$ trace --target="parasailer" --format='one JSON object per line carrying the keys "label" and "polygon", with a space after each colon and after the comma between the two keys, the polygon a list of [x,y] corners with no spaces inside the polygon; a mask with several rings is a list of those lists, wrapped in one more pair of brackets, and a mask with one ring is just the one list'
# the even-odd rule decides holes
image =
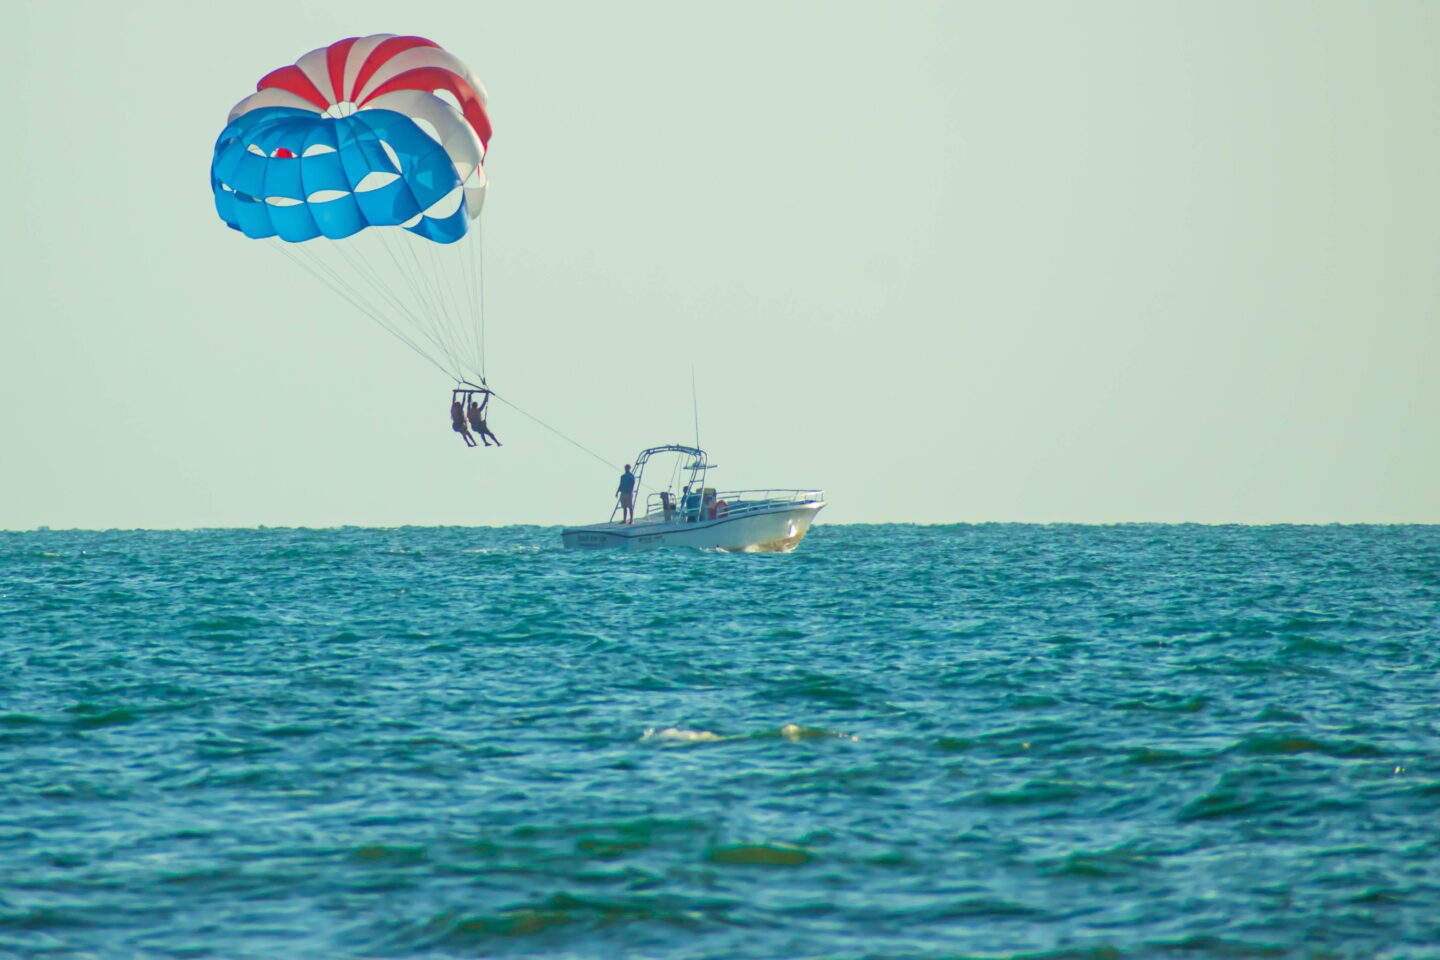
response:
{"label": "parasailer", "polygon": [[[315,50],[259,79],[255,93],[235,104],[215,145],[210,176],[217,214],[232,230],[270,243],[463,386],[485,395],[478,412],[482,425],[490,390],[473,388],[471,378],[486,384],[482,254],[479,221],[487,184],[484,167],[491,131],[483,85],[459,59],[426,38],[384,34],[343,40]],[[452,428],[475,446],[466,424],[472,416],[457,394],[452,405]]]}
{"label": "parasailer", "polygon": [[455,398],[451,405],[450,414],[453,431],[459,434],[467,447],[477,446],[467,426],[465,409],[461,400]]}
{"label": "parasailer", "polygon": [[485,412],[490,400],[490,393],[485,391],[483,400],[477,403],[472,397],[469,403],[467,414],[470,425],[476,435],[488,446],[493,439],[495,446],[501,446],[500,441],[489,428]]}

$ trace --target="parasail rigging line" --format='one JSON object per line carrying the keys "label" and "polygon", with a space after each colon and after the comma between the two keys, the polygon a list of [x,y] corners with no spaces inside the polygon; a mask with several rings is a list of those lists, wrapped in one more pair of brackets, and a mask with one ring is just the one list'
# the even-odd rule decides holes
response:
{"label": "parasail rigging line", "polygon": [[613,470],[619,469],[615,464],[534,415],[525,410],[507,398],[492,392],[492,396],[570,444]]}
{"label": "parasail rigging line", "polygon": [[[473,358],[478,350],[474,322],[464,322],[464,310],[458,306],[459,297],[451,291],[449,298],[457,304],[458,321],[446,308],[443,279],[448,274],[437,261],[435,265],[438,279],[432,284],[429,275],[419,269],[419,261],[412,256],[407,258],[417,269],[406,269],[396,252],[394,244],[408,245],[414,243],[401,235],[392,239],[388,236],[392,231],[381,229],[372,231],[394,270],[409,290],[414,303],[429,319],[429,327],[415,319],[416,325],[429,330],[428,339],[446,354],[453,367],[451,374],[457,382],[464,381],[467,371],[474,371],[474,366],[463,357],[467,352]],[[399,308],[404,309],[395,291],[378,281],[380,271],[374,268],[374,282]],[[365,259],[359,245],[354,245],[355,254]]]}
{"label": "parasail rigging line", "polygon": [[327,263],[312,250],[298,245],[293,246],[277,240],[271,244],[318,278],[329,281],[328,286],[340,293],[389,332],[416,350],[421,350],[411,337],[403,333],[386,317],[381,309],[358,289],[331,264]]}
{"label": "parasail rigging line", "polygon": [[[449,271],[447,275],[452,279],[452,290],[456,299],[457,309],[468,321],[463,325],[472,349],[471,356],[479,361],[479,369],[474,371],[481,381],[485,381],[486,361],[481,333],[477,291],[473,265],[473,251],[453,248],[446,255],[458,260],[457,268]],[[465,245],[473,247],[475,241],[467,239]]]}
{"label": "parasail rigging line", "polygon": [[[448,335],[457,341],[461,339],[459,332],[462,328],[451,315],[437,280],[431,277],[430,273],[415,252],[415,245],[402,242],[402,246],[409,257],[419,281],[428,292],[428,299],[432,306],[432,314],[438,322],[444,322]],[[435,265],[436,252],[432,249],[430,253],[432,269]],[[462,373],[469,365],[457,364],[458,369]]]}
{"label": "parasail rigging line", "polygon": [[[413,314],[388,290],[382,280],[370,278],[353,257],[357,257],[369,267],[358,245],[333,244],[330,248],[344,261],[352,274],[370,283],[381,298],[390,300],[395,313],[408,315],[415,331],[429,341],[439,354],[455,368],[459,368],[459,361],[442,337]],[[401,318],[387,312],[381,304],[364,295],[362,291],[351,286],[334,264],[328,262],[314,249],[297,246],[296,252],[330,274],[335,281],[350,290],[353,298],[368,308],[367,313],[393,334],[399,335],[398,322]],[[406,336],[412,347],[418,349],[412,338]]]}
{"label": "parasail rigging line", "polygon": [[[428,325],[405,305],[387,286],[377,270],[365,255],[361,244],[342,245],[337,244],[334,249],[356,274],[369,283],[371,287],[396,313],[404,315],[458,371],[463,366],[453,351],[449,349],[445,340],[433,325]],[[424,302],[420,300],[422,315]]]}
{"label": "parasail rigging line", "polygon": [[485,355],[483,337],[483,318],[480,311],[480,300],[478,294],[476,263],[479,225],[478,220],[471,231],[477,234],[476,240],[470,244],[472,248],[468,256],[463,251],[459,255],[464,290],[468,307],[468,315],[474,322],[467,325],[467,331],[481,366],[479,373],[483,383],[485,379]]}
{"label": "parasail rigging line", "polygon": [[333,292],[342,297],[425,360],[450,377],[451,373],[400,331],[386,321],[377,313],[347,291],[342,281],[337,280],[333,281],[315,266],[307,265],[296,253],[291,251],[286,243],[277,239],[267,245],[281,253],[294,264],[307,272],[330,288]]}
{"label": "parasail rigging line", "polygon": [[[444,258],[455,255],[455,251],[448,249],[442,250],[430,243],[423,248],[429,252],[427,256],[418,258],[426,286],[433,293],[436,313],[444,320],[457,351],[463,353],[469,362],[465,364],[466,375],[480,376],[477,367],[478,343],[473,314],[469,315],[455,286],[455,270],[446,268],[447,264]],[[460,266],[463,271],[463,257]]]}
{"label": "parasail rigging line", "polygon": [[[503,403],[555,435],[611,469],[618,472],[620,467],[551,425],[520,407],[512,401],[492,391],[491,396]],[[656,489],[642,482],[641,486],[653,492],[660,492]]]}
{"label": "parasail rigging line", "polygon": [[434,244],[426,244],[424,248],[428,254],[428,272],[426,276],[435,292],[435,299],[438,312],[445,322],[450,335],[456,338],[457,343],[464,343],[464,324],[452,311],[448,288],[440,261],[440,255]]}
{"label": "parasail rigging line", "polygon": [[[453,314],[447,297],[443,274],[438,265],[438,255],[431,244],[426,246],[429,255],[428,272],[425,276],[435,294],[431,312],[444,324],[450,342],[454,344],[457,357],[463,353],[465,340],[463,322]],[[462,363],[460,373],[464,374],[468,369],[468,365]]]}
{"label": "parasail rigging line", "polygon": [[333,265],[326,263],[315,255],[313,251],[277,240],[272,240],[270,245],[312,275],[323,282],[387,331],[417,352],[424,353],[412,338],[397,328],[345,278],[340,275]]}
{"label": "parasail rigging line", "polygon": [[[425,294],[410,271],[404,268],[389,239],[385,230],[374,231],[380,241],[380,245],[394,266],[396,273],[406,285],[416,303],[423,304],[427,302]],[[452,352],[442,345],[444,340],[442,332],[431,311],[432,317],[429,329],[429,340],[448,355],[454,368],[447,372],[457,381],[463,379],[463,365],[456,360]],[[402,238],[397,238],[395,242],[402,244],[406,241]]]}
{"label": "parasail rigging line", "polygon": [[[474,313],[468,309],[468,297],[464,296],[464,264],[466,259],[462,252],[449,246],[443,248],[434,244],[427,244],[426,248],[431,252],[431,257],[438,283],[443,289],[453,313],[461,342],[467,343],[472,359],[478,354],[478,343],[475,331]],[[446,269],[449,262],[446,258],[459,259],[459,269]],[[470,366],[471,373],[480,373]]]}
{"label": "parasail rigging line", "polygon": [[476,276],[476,298],[479,323],[481,374],[482,382],[485,382],[486,348],[485,300],[483,226],[477,222],[475,228],[475,240],[472,258]]}
{"label": "parasail rigging line", "polygon": [[480,357],[480,351],[477,327],[477,315],[473,292],[473,270],[471,266],[472,258],[461,251],[456,251],[459,255],[459,282],[465,304],[463,310],[472,322],[467,325],[467,331],[471,345],[474,351],[473,356]]}
{"label": "parasail rigging line", "polygon": [[[428,294],[432,317],[436,320],[437,325],[443,325],[448,337],[456,336],[457,326],[449,311],[438,277],[434,275],[434,252],[430,249],[428,260],[422,262],[417,254],[414,258],[418,275]],[[407,251],[414,253],[413,245],[405,243]]]}
{"label": "parasail rigging line", "polygon": [[281,241],[274,241],[277,248],[336,292],[415,352],[424,357],[443,372],[450,373],[408,335],[385,317],[384,313],[350,285],[333,266],[324,262],[311,251],[296,246],[292,254],[290,247]]}
{"label": "parasail rigging line", "polygon": [[[397,268],[415,295],[416,302],[426,307],[425,312],[434,331],[434,341],[447,343],[446,352],[453,366],[452,375],[457,379],[462,379],[465,366],[459,359],[455,351],[448,345],[454,343],[454,327],[448,316],[441,309],[435,292],[404,236],[397,236],[394,241],[407,253],[414,270],[401,266]],[[385,231],[377,231],[383,238]]]}

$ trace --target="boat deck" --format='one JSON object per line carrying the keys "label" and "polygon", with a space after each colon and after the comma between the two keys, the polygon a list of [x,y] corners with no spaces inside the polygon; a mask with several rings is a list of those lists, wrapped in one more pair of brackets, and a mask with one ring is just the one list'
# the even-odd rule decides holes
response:
{"label": "boat deck", "polygon": [[753,490],[720,492],[708,509],[658,508],[629,524],[615,521],[564,528],[562,534],[567,546],[586,547],[625,546],[639,548],[669,545],[751,552],[789,552],[802,540],[815,514],[825,505],[822,490]]}
{"label": "boat deck", "polygon": [[709,512],[698,509],[686,510],[678,505],[666,510],[654,496],[645,515],[628,524],[615,520],[567,528],[567,530],[594,530],[621,534],[649,526],[684,529],[696,525],[710,526],[726,521],[773,512],[812,503],[823,503],[823,490],[771,489],[765,490],[720,491],[715,495],[715,509]]}

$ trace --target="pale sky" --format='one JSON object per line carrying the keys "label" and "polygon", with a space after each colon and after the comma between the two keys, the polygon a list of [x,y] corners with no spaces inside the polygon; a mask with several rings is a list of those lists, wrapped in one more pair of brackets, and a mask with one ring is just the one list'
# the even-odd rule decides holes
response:
{"label": "pale sky", "polygon": [[917,2],[549,3],[250,2],[233,5],[19,1],[0,12],[0,80],[9,93],[0,174],[9,196],[0,257],[0,528],[563,523],[605,519],[616,480],[609,469],[504,407],[491,420],[504,449],[467,451],[447,426],[450,382],[322,285],[216,218],[208,185],[211,153],[228,111],[267,72],[342,37],[389,31],[429,36],[460,57],[487,85],[494,128],[484,220],[489,379],[503,395],[618,464],[646,445],[692,439],[691,364],[699,384],[701,436],[722,487],[823,486],[831,502],[820,522],[959,521],[1440,522],[1440,56],[1440,4],[1426,2],[1042,3]]}

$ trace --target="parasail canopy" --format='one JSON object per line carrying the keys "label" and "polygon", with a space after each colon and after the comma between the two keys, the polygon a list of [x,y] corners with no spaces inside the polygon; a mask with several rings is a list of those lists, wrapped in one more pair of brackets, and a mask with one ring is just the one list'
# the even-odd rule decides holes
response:
{"label": "parasail canopy", "polygon": [[271,239],[295,261],[460,382],[484,374],[483,304],[478,221],[486,190],[484,163],[491,130],[483,85],[459,59],[426,38],[386,34],[340,40],[261,77],[254,92],[233,106],[215,145],[210,177],[216,211],[225,224],[253,239]]}

